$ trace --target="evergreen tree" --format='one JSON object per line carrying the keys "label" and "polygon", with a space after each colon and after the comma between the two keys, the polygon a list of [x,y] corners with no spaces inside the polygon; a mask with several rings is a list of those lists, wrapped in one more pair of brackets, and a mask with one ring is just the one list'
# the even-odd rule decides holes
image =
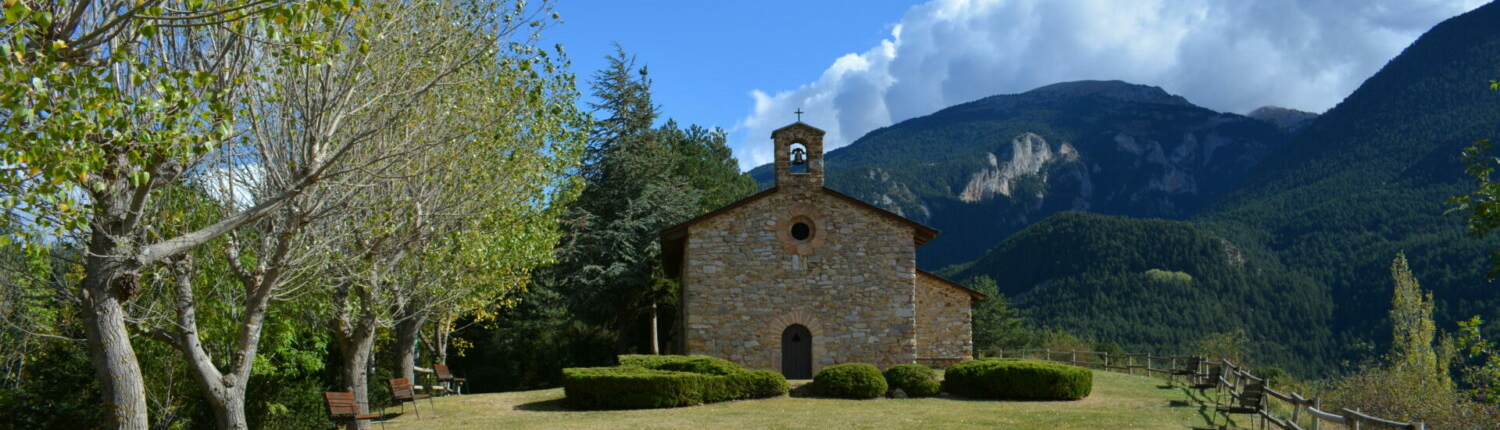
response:
{"label": "evergreen tree", "polygon": [[1031,334],[1018,310],[1011,308],[1009,299],[1001,293],[995,281],[987,276],[980,276],[969,280],[968,286],[988,296],[985,300],[975,303],[972,313],[973,344],[976,351],[997,349],[1006,350],[1023,348],[1031,341]]}
{"label": "evergreen tree", "polygon": [[568,297],[574,317],[615,332],[617,352],[628,352],[632,345],[634,322],[643,307],[648,307],[659,262],[660,245],[656,239],[659,231],[693,214],[700,193],[674,175],[678,160],[652,125],[658,114],[650,93],[651,82],[645,67],[636,69],[634,59],[617,46],[617,53],[607,58],[610,65],[596,74],[592,83],[596,116],[583,170],[586,187],[572,210],[565,245],[559,251],[559,265],[550,272]]}
{"label": "evergreen tree", "polygon": [[564,235],[556,249],[557,265],[536,272],[528,289],[509,298],[519,303],[487,325],[488,330],[458,333],[459,341],[473,343],[465,357],[456,357],[454,362],[493,386],[475,386],[477,390],[533,388],[558,384],[561,368],[611,364],[619,352],[659,352],[659,339],[673,338],[668,328],[675,327],[677,283],[667,278],[661,266],[659,231],[754,193],[757,185],[740,170],[727,145],[725,131],[693,125],[684,129],[671,119],[659,127],[654,125],[661,113],[652,100],[648,71],[617,46],[616,53],[608,57],[608,66],[594,74],[592,82],[594,118],[581,172],[585,188],[570,206],[563,225]]}

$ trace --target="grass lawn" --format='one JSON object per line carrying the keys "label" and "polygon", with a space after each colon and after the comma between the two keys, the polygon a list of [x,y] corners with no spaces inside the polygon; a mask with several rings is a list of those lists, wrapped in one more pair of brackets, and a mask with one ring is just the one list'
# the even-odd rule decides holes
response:
{"label": "grass lawn", "polygon": [[1081,401],[1059,402],[976,401],[944,398],[852,400],[787,397],[719,403],[684,408],[616,411],[570,411],[566,406],[562,389],[438,397],[435,414],[425,399],[421,404],[423,417],[418,421],[407,404],[407,412],[386,425],[391,430],[420,429],[448,430],[471,429],[694,429],[698,430],[775,429],[896,429],[919,428],[964,429],[1182,429],[1207,427],[1206,412],[1201,412],[1196,394],[1178,386],[1167,389],[1165,380],[1095,370],[1093,394]]}

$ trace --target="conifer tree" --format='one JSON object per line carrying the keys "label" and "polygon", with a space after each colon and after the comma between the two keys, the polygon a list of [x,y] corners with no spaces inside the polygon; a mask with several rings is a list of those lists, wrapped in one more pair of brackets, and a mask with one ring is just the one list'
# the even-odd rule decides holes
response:
{"label": "conifer tree", "polygon": [[972,326],[973,344],[976,351],[994,349],[1013,349],[1025,347],[1031,341],[1031,335],[1017,309],[1011,308],[1009,299],[1001,293],[995,281],[987,276],[980,276],[967,282],[970,287],[988,296],[985,300],[975,303],[972,314]]}

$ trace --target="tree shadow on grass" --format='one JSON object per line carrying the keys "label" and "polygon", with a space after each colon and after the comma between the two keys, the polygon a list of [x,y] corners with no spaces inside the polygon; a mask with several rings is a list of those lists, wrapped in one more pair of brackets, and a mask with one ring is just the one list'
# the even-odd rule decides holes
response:
{"label": "tree shadow on grass", "polygon": [[1205,392],[1186,387],[1178,387],[1188,399],[1187,401],[1181,401],[1175,400],[1169,401],[1169,406],[1174,407],[1191,407],[1196,405],[1198,414],[1210,427],[1189,427],[1195,430],[1201,429],[1210,430],[1217,429],[1214,426],[1215,422],[1217,399],[1211,397]]}
{"label": "tree shadow on grass", "polygon": [[575,411],[568,406],[566,398],[553,399],[528,403],[518,405],[512,408],[516,410],[538,412],[571,412]]}

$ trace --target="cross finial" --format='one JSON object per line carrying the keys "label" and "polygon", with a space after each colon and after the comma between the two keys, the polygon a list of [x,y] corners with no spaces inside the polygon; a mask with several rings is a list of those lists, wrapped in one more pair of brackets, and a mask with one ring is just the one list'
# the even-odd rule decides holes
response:
{"label": "cross finial", "polygon": [[797,121],[801,123],[801,116],[806,112],[804,112],[799,108],[798,110],[794,112],[797,116]]}

